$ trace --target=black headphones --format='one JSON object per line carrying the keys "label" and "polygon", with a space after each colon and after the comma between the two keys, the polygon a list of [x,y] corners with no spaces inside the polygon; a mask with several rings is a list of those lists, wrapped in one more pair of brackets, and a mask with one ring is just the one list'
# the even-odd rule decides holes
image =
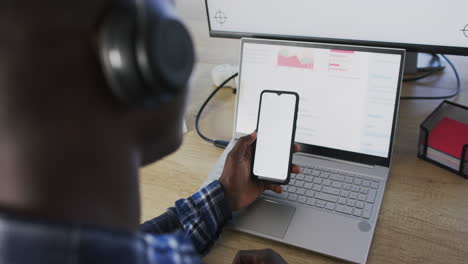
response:
{"label": "black headphones", "polygon": [[177,95],[186,89],[192,72],[195,58],[192,40],[188,31],[180,19],[175,15],[172,0],[123,0],[117,2],[106,15],[100,25],[98,36],[98,52],[105,77],[112,93],[118,101],[135,108],[154,109],[162,103],[169,102]]}

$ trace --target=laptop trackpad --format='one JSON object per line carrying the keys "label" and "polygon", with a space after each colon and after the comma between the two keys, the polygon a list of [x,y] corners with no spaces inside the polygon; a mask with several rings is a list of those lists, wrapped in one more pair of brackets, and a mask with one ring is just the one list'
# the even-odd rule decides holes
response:
{"label": "laptop trackpad", "polygon": [[239,214],[234,221],[235,226],[240,229],[244,229],[255,231],[263,234],[280,238],[284,238],[286,232],[296,209],[290,206],[266,200],[260,198],[245,210]]}

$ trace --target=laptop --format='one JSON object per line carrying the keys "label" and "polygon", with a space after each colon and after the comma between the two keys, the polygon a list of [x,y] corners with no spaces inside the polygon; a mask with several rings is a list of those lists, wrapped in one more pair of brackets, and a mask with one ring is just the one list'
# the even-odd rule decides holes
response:
{"label": "laptop", "polygon": [[239,78],[233,133],[233,138],[204,183],[220,178],[226,157],[239,138],[254,131],[256,127],[260,95],[264,89],[296,91],[300,96],[296,135],[296,142],[301,145],[301,152],[294,154],[293,163],[301,166],[301,174],[291,174],[291,179],[283,194],[266,192],[248,208],[235,213],[231,227],[237,230],[354,263],[366,263],[389,175],[405,56],[405,50],[330,44],[245,38],[241,40],[241,54]]}

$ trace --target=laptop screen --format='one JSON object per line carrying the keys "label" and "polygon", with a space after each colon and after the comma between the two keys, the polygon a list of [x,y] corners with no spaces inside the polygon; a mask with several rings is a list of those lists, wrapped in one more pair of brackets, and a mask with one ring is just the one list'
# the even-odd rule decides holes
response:
{"label": "laptop screen", "polygon": [[294,91],[300,95],[296,135],[296,142],[328,149],[362,154],[384,158],[389,158],[397,106],[404,51],[398,50],[383,49],[278,41],[243,39],[240,80],[235,128],[236,134],[248,134],[256,129],[260,94],[264,89]]}

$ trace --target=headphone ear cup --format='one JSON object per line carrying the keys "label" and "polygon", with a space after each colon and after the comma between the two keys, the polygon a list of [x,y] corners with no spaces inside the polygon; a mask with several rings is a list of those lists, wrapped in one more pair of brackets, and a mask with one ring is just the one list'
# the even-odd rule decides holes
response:
{"label": "headphone ear cup", "polygon": [[135,43],[137,22],[135,18],[134,9],[128,7],[123,8],[114,8],[105,16],[100,26],[98,34],[98,51],[104,74],[111,91],[115,98],[121,102],[134,107],[139,107],[143,105],[147,95],[146,86],[139,70],[135,52]]}
{"label": "headphone ear cup", "polygon": [[140,7],[141,23],[136,41],[136,52],[140,71],[144,80],[152,89],[157,88],[153,92],[160,95],[160,99],[164,101],[165,97],[169,98],[185,90],[189,81],[195,61],[194,49],[192,39],[189,32],[184,24],[176,14],[172,3],[167,0],[152,1],[146,0],[142,0],[147,2],[144,9]]}

